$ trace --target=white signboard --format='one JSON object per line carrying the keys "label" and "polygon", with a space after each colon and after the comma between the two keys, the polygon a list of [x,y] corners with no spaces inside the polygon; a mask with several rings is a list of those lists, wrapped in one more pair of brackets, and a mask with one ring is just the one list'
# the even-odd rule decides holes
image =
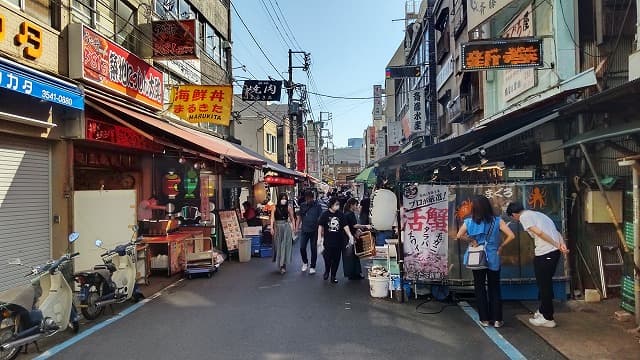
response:
{"label": "white signboard", "polygon": [[440,89],[452,75],[454,71],[454,64],[452,56],[450,55],[444,63],[441,69],[438,73],[437,75],[436,82],[437,90],[441,90]]}
{"label": "white signboard", "polygon": [[448,185],[425,185],[407,184],[403,190],[403,201],[402,205],[403,219],[404,268],[407,280],[437,280],[445,278],[448,273],[448,230],[449,202]]}
{"label": "white signboard", "polygon": [[201,84],[200,60],[195,59],[193,60],[154,60],[159,64],[169,70],[177,76],[181,77],[185,80],[190,84]]}
{"label": "white signboard", "polygon": [[[536,70],[532,68],[525,69],[512,69],[501,71],[500,74],[502,77],[502,93],[506,102],[528,90],[536,86]],[[530,37],[534,36],[533,12],[532,5],[529,5],[508,25],[502,35],[503,38],[511,38]]]}
{"label": "white signboard", "polygon": [[424,89],[420,88],[410,92],[410,101],[409,103],[410,117],[409,121],[411,133],[424,133],[426,122],[425,100],[425,96]]}
{"label": "white signboard", "polygon": [[514,0],[469,0],[467,4],[468,19],[467,20],[469,30],[473,29],[487,20],[496,13]]}

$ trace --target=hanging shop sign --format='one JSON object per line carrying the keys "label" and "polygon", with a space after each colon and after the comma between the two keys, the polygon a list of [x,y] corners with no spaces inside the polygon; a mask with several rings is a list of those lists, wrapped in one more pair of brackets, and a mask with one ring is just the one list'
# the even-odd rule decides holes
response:
{"label": "hanging shop sign", "polygon": [[410,117],[411,133],[422,133],[424,130],[424,126],[426,122],[425,99],[424,90],[421,88],[410,91]]}
{"label": "hanging shop sign", "polygon": [[382,118],[382,86],[380,85],[373,85],[373,89],[374,105],[373,114],[374,120],[378,120]]}
{"label": "hanging shop sign", "polygon": [[174,114],[186,121],[193,123],[213,123],[218,125],[229,126],[231,114],[233,93],[233,89],[231,85],[180,85],[172,89],[172,110]]}
{"label": "hanging shop sign", "polygon": [[281,177],[275,176],[265,176],[264,181],[266,184],[274,186],[283,185],[295,185],[295,180],[290,178]]}
{"label": "hanging shop sign", "polygon": [[104,168],[127,170],[137,170],[139,166],[136,155],[121,153],[105,150],[93,148],[74,147],[74,165],[81,167]]}
{"label": "hanging shop sign", "polygon": [[242,98],[243,101],[281,101],[281,93],[282,83],[281,81],[261,80],[245,80],[243,85]]}
{"label": "hanging shop sign", "polygon": [[196,30],[196,19],[189,19],[187,20],[178,20],[156,21],[152,22],[153,54],[153,59],[194,59],[198,58],[198,52],[196,44],[197,35]]}
{"label": "hanging shop sign", "polygon": [[84,98],[80,90],[75,85],[55,78],[6,59],[0,58],[0,88],[9,90],[34,97],[38,99],[80,110],[84,109]]}
{"label": "hanging shop sign", "polygon": [[90,118],[86,118],[86,131],[85,135],[87,140],[108,143],[127,148],[150,151],[157,152],[164,150],[162,146],[148,139],[130,128],[118,125],[114,125],[95,120]]}
{"label": "hanging shop sign", "polygon": [[152,107],[162,110],[163,104],[163,73],[150,65],[140,58],[126,50],[119,45],[105,38],[89,28],[81,24],[69,24],[69,72],[71,78],[83,80],[97,85],[108,90],[127,96]]}
{"label": "hanging shop sign", "polygon": [[[526,69],[509,69],[499,73],[503,77],[502,86],[502,91],[505,101],[509,100],[536,86],[536,70],[531,67]],[[533,11],[531,3],[510,23],[504,31],[502,37],[505,38],[511,38],[534,37]]]}
{"label": "hanging shop sign", "polygon": [[297,154],[296,152],[297,170],[303,173],[306,169],[306,146],[305,139],[303,138],[297,138]]}
{"label": "hanging shop sign", "polygon": [[447,185],[427,185],[407,184],[403,190],[403,221],[405,225],[403,230],[404,248],[404,263],[406,278],[412,280],[440,280],[446,278],[448,274],[448,237],[449,191]]}
{"label": "hanging shop sign", "polygon": [[420,77],[422,73],[421,70],[421,66],[417,65],[418,66],[395,66],[386,68],[385,75],[386,79],[406,78],[413,77]]}
{"label": "hanging shop sign", "polygon": [[471,30],[475,28],[486,21],[500,10],[513,1],[514,0],[469,0],[467,4],[468,16],[468,29]]}
{"label": "hanging shop sign", "polygon": [[542,40],[535,38],[520,38],[516,39],[493,40],[483,41],[475,41],[462,44],[462,71],[480,71],[490,69],[501,69],[535,67],[541,67],[543,64],[542,49]]}

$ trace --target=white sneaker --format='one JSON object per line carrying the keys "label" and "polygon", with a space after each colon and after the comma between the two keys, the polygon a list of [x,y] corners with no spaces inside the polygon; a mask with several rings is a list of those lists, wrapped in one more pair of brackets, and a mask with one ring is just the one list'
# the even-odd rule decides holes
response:
{"label": "white sneaker", "polygon": [[557,326],[556,322],[553,320],[547,320],[543,317],[537,317],[539,318],[534,317],[529,319],[529,322],[533,325],[538,327],[542,327],[553,328]]}
{"label": "white sneaker", "polygon": [[316,272],[315,268],[310,268],[309,270],[309,274],[311,275],[316,273]]}
{"label": "white sneaker", "polygon": [[301,271],[304,272],[306,272],[308,270],[308,266],[307,264],[303,264],[302,267]]}
{"label": "white sneaker", "polygon": [[540,310],[536,310],[536,312],[535,312],[533,317],[536,318],[543,318],[543,315],[538,311]]}

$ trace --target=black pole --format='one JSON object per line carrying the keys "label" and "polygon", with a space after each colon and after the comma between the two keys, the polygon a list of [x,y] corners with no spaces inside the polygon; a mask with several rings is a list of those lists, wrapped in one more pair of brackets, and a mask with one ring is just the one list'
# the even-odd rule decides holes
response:
{"label": "black pole", "polygon": [[401,220],[400,211],[402,204],[402,193],[400,181],[396,183],[395,191],[397,199],[397,203],[396,218],[398,235],[397,254],[397,260],[399,268],[400,278],[400,302],[403,303],[405,302],[404,285],[404,278],[405,274],[404,269],[404,248],[402,238],[402,224]]}
{"label": "black pole", "polygon": [[288,108],[289,130],[289,145],[287,149],[289,154],[290,162],[290,168],[295,170],[296,166],[294,136],[294,127],[292,105],[293,91],[294,93],[293,84],[293,80],[292,51],[290,48],[288,51],[288,81],[287,85],[288,101]]}

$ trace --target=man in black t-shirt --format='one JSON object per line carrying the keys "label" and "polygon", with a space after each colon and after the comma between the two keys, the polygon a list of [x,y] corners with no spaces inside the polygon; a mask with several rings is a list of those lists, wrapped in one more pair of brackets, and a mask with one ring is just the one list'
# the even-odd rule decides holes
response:
{"label": "man in black t-shirt", "polygon": [[325,281],[331,274],[331,283],[337,283],[336,275],[340,262],[342,250],[345,246],[344,234],[346,233],[351,244],[354,240],[350,230],[348,224],[343,214],[339,211],[340,205],[339,200],[334,197],[329,202],[329,209],[323,213],[319,220],[318,231],[318,249],[324,248],[325,271],[324,276]]}

